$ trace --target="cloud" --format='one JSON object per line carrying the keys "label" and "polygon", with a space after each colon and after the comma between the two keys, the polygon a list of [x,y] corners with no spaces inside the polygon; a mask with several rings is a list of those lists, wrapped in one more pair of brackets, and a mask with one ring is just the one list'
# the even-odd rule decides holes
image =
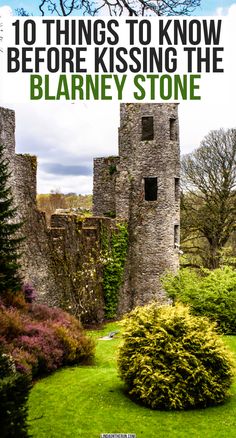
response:
{"label": "cloud", "polygon": [[65,164],[75,164],[75,160],[86,161],[90,157],[97,155],[109,154],[112,148],[114,155],[117,151],[117,131],[119,111],[119,105],[112,103],[79,103],[74,105],[63,103],[47,103],[33,105],[33,103],[9,105],[15,109],[16,114],[17,147],[20,152],[34,152],[43,158],[55,163],[55,155],[60,156],[60,160]]}
{"label": "cloud", "polygon": [[5,17],[13,15],[13,12],[10,6],[6,5],[2,5],[4,6],[0,6],[0,17]]}
{"label": "cloud", "polygon": [[48,174],[39,169],[38,176],[38,193],[50,193],[52,190],[55,191],[59,190],[63,193],[69,193],[73,192],[77,193],[82,194],[92,193],[92,180],[91,176],[67,176],[61,175],[59,178],[58,175],[52,174]]}
{"label": "cloud", "polygon": [[91,166],[81,165],[65,165],[58,163],[50,163],[48,164],[46,163],[41,166],[42,170],[46,173],[57,175],[70,176],[85,176],[92,175],[92,168]]}
{"label": "cloud", "polygon": [[[54,102],[33,102],[26,104],[15,103],[10,105],[16,112],[16,124],[17,152],[36,154],[39,158],[38,191],[42,193],[48,193],[59,188],[63,192],[92,193],[92,162],[94,157],[117,155],[118,149],[119,103],[114,102],[80,102],[75,104]],[[181,102],[179,106],[180,132],[180,141],[182,153],[190,152],[198,146],[203,138],[209,131],[214,129],[236,127],[236,122],[234,106],[236,98],[236,90],[234,86],[236,70],[234,55],[235,51],[234,44],[236,37],[234,27],[232,25],[233,33],[226,35],[225,54],[225,72],[223,76],[216,74],[212,75],[202,74],[202,89],[206,97],[200,101]],[[236,7],[236,2],[229,7],[218,9],[215,14],[220,13],[229,17],[235,23]]]}
{"label": "cloud", "polygon": [[45,102],[42,104],[38,103],[16,104],[5,105],[15,110],[16,120],[16,149],[18,153],[29,153],[38,156],[38,193],[48,193],[59,188],[64,192],[92,193],[92,176],[93,158],[109,155],[118,155],[118,147],[119,104],[112,102],[96,102],[78,103],[73,105],[66,103]]}
{"label": "cloud", "polygon": [[224,73],[210,75],[202,73],[201,88],[206,98],[200,101],[195,101],[182,102],[179,106],[180,130],[181,149],[182,153],[187,153],[198,147],[203,138],[209,131],[224,128],[236,128],[236,121],[235,117],[234,104],[236,97],[236,89],[234,86],[236,71],[236,61],[234,45],[236,38],[235,18],[236,16],[236,2],[229,7],[219,8],[216,11],[216,15],[224,15],[228,21],[223,23],[223,30],[222,34],[223,38],[224,54]]}
{"label": "cloud", "polygon": [[233,4],[227,7],[223,7],[221,6],[216,9],[216,15],[219,16],[236,16],[236,3],[233,3]]}

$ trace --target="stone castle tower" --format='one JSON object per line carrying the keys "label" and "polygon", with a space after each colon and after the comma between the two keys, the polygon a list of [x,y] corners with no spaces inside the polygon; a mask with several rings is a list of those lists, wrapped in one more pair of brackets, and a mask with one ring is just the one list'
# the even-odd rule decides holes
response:
{"label": "stone castle tower", "polygon": [[119,133],[119,157],[98,158],[94,160],[94,216],[108,216],[126,219],[129,225],[129,251],[124,286],[121,292],[120,311],[128,310],[136,305],[141,305],[156,299],[165,298],[161,285],[160,278],[166,270],[176,271],[178,267],[180,206],[180,191],[179,187],[180,167],[179,134],[178,121],[178,104],[121,104],[121,121]]}

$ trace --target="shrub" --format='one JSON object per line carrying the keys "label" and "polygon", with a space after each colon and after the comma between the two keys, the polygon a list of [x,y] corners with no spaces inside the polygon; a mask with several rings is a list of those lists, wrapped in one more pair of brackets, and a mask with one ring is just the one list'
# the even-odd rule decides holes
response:
{"label": "shrub", "polygon": [[94,343],[92,339],[86,336],[81,332],[75,331],[71,331],[67,328],[59,325],[54,327],[57,335],[60,340],[63,347],[63,364],[72,364],[80,362],[87,362],[91,360],[92,354],[94,350]]}
{"label": "shrub", "polygon": [[31,316],[34,320],[43,321],[52,321],[61,319],[61,310],[57,308],[53,308],[46,306],[48,305],[40,304],[34,304],[30,307],[29,312]]}
{"label": "shrub", "polygon": [[4,354],[0,351],[0,413],[1,435],[2,438],[22,438],[28,436],[26,423],[27,413],[27,404],[26,404],[31,386],[31,382],[29,377],[16,372],[12,358],[8,355]]}
{"label": "shrub", "polygon": [[1,350],[0,353],[0,378],[3,378],[10,375],[15,373],[16,371],[16,369],[14,361],[11,356],[5,353]]}
{"label": "shrub", "polygon": [[[51,308],[45,305],[34,303],[32,297],[32,290],[30,286],[26,285],[29,294],[28,299],[21,295],[22,302],[20,306],[13,306],[12,300],[5,301],[6,296],[15,298],[17,295],[7,294],[4,299],[0,299],[0,343],[4,348],[14,359],[17,371],[32,377],[38,377],[42,375],[53,371],[64,365],[82,363],[91,361],[94,354],[95,345],[93,340],[85,334],[80,321],[63,310],[56,308]],[[26,298],[33,303],[26,303]],[[10,307],[6,306],[10,303]]]}
{"label": "shrub", "polygon": [[12,356],[15,362],[17,371],[33,377],[37,377],[55,370],[64,365],[86,362],[90,361],[94,354],[95,343],[91,338],[86,336],[80,322],[76,318],[60,309],[54,308],[39,304],[28,304],[26,308],[19,309],[12,307],[7,308],[1,301],[0,306],[0,341],[3,346]]}
{"label": "shrub", "polygon": [[27,374],[31,377],[37,375],[38,371],[38,361],[37,354],[36,354],[32,352],[31,353],[21,347],[19,348],[17,347],[13,347],[11,353],[16,367],[17,368],[15,369],[21,373]]}
{"label": "shrub", "polygon": [[186,269],[180,270],[176,277],[172,274],[167,275],[163,280],[164,287],[170,297],[175,301],[179,301],[190,306],[192,311],[195,315],[206,316],[213,321],[216,321],[221,331],[226,334],[236,334],[236,271],[230,267],[224,267],[212,271],[204,270],[201,276],[192,270]]}
{"label": "shrub", "polygon": [[12,307],[10,308],[5,308],[3,307],[0,311],[0,335],[5,337],[7,340],[11,340],[24,332],[24,324],[22,320],[22,317],[18,309]]}
{"label": "shrub", "polygon": [[81,324],[80,321],[73,316],[59,308],[53,307],[48,307],[47,305],[39,304],[34,304],[29,308],[29,313],[34,320],[37,320],[42,322],[59,323],[64,326],[70,329],[72,325],[74,329],[76,329],[82,331],[83,329]]}
{"label": "shrub", "polygon": [[55,330],[63,346],[63,362],[66,364],[72,364],[76,362],[78,358],[77,357],[77,349],[78,343],[76,339],[72,336],[67,328],[62,326],[57,326],[56,325]]}
{"label": "shrub", "polygon": [[[26,334],[19,337],[18,338],[15,343],[18,347],[30,353],[37,358],[37,365],[35,369],[39,375],[51,372],[62,366],[63,349],[57,336],[53,328],[49,326],[38,323],[33,324],[26,326],[25,330]],[[31,371],[34,371],[33,367]]]}
{"label": "shrub", "polygon": [[11,307],[16,308],[23,311],[27,311],[28,309],[28,305],[25,299],[25,296],[23,292],[23,291],[18,290],[20,291],[17,293],[12,293],[11,291],[7,291],[5,292],[3,297],[2,298],[2,304],[6,306],[7,307]]}
{"label": "shrub", "polygon": [[232,362],[231,357],[219,335],[215,332],[214,325],[205,318],[191,315],[188,308],[180,304],[173,306],[159,306],[153,304],[142,308],[137,308],[128,315],[124,321],[125,330],[123,336],[123,343],[119,351],[118,364],[121,377],[127,385],[129,393],[135,399],[154,409],[184,409],[198,407],[204,407],[221,403],[227,397],[232,378]]}
{"label": "shrub", "polygon": [[34,287],[33,287],[31,283],[25,283],[23,286],[23,291],[25,299],[26,302],[31,304],[31,303],[35,301],[36,297],[36,291]]}

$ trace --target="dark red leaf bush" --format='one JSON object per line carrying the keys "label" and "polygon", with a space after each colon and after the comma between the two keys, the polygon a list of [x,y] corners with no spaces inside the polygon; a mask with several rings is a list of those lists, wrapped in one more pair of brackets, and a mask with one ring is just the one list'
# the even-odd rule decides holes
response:
{"label": "dark red leaf bush", "polygon": [[7,302],[0,301],[0,339],[5,351],[13,357],[17,371],[36,377],[49,373],[59,368],[64,365],[74,364],[91,361],[94,354],[94,343],[92,339],[86,336],[80,322],[76,318],[60,309],[56,308],[50,308],[45,305],[28,302],[16,307],[14,302],[9,302],[9,296]]}

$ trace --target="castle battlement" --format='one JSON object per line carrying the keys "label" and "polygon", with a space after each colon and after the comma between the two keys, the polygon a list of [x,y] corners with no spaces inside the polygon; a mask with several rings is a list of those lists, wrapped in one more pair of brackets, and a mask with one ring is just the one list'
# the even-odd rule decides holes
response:
{"label": "castle battlement", "polygon": [[160,299],[165,300],[165,295],[162,289],[160,279],[166,270],[175,271],[178,267],[179,221],[179,209],[180,199],[179,188],[180,166],[178,118],[178,104],[122,104],[119,134],[119,155],[94,159],[94,172],[93,217],[82,219],[77,214],[52,214],[50,227],[46,226],[45,213],[38,211],[36,203],[37,158],[29,155],[15,154],[15,115],[13,111],[0,107],[0,140],[5,146],[12,174],[10,183],[18,210],[18,217],[24,221],[22,232],[26,237],[22,249],[22,276],[26,282],[32,282],[38,293],[38,301],[67,309],[79,316],[86,322],[101,321],[104,317],[103,272],[101,261],[102,239],[105,231],[108,235],[117,228],[117,222],[127,221],[129,231],[129,246],[123,282],[119,292],[119,313],[124,313],[137,305]]}

